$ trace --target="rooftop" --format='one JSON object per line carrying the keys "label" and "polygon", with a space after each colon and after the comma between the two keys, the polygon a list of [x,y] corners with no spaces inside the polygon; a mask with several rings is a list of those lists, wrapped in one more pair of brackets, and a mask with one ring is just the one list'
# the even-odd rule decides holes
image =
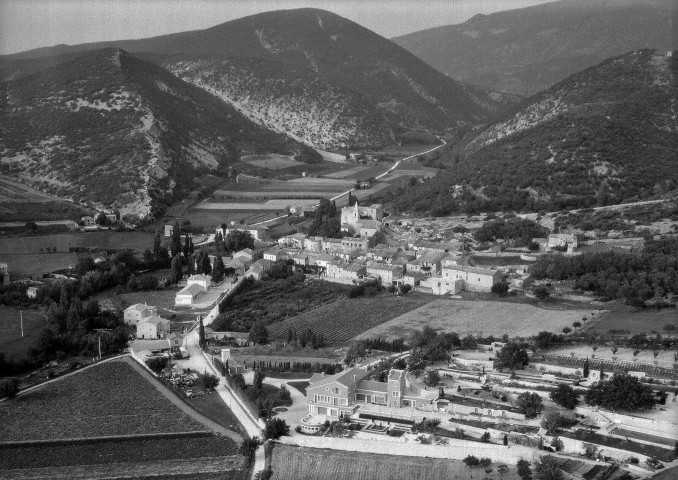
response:
{"label": "rooftop", "polygon": [[[348,387],[349,387],[355,383],[354,378],[363,378],[367,373],[365,369],[353,368],[329,376],[322,374],[314,374],[311,379],[310,383],[310,387],[314,387],[337,381],[336,382]],[[323,375],[322,377],[318,377],[317,375]]]}
{"label": "rooftop", "polygon": [[144,304],[138,303],[140,304],[135,304],[128,307],[124,310],[125,312],[132,311],[137,311],[142,312],[151,309],[155,309],[156,307]]}
{"label": "rooftop", "polygon": [[474,267],[465,265],[458,265],[445,267],[442,269],[444,270],[461,271],[469,273],[494,276],[498,271],[498,270],[491,269],[478,267]]}
{"label": "rooftop", "polygon": [[178,292],[177,291],[177,295],[188,294],[192,294],[190,295],[195,296],[201,293],[202,293],[202,287],[199,285],[195,284],[191,284],[191,285],[185,287]]}
{"label": "rooftop", "polygon": [[165,324],[169,325],[170,321],[156,316],[151,316],[143,319],[140,323],[141,324],[146,323],[150,323],[154,325],[163,324]]}

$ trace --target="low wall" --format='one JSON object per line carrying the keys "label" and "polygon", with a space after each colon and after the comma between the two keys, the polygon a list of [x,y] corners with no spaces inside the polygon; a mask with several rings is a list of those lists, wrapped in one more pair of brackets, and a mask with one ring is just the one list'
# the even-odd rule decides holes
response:
{"label": "low wall", "polygon": [[[585,442],[578,440],[560,436],[559,438],[563,443],[563,451],[565,452],[577,454],[583,454],[585,450],[584,443],[590,443],[598,447],[598,453],[603,456],[614,458],[621,461],[625,461],[630,457],[637,457],[642,464],[650,457],[648,457],[642,454],[596,444],[591,442]],[[544,436],[544,445],[550,445],[551,441],[554,438],[550,436]]]}
{"label": "low wall", "polygon": [[580,406],[575,408],[575,413],[584,415],[602,424],[606,424],[610,422],[619,424],[623,427],[629,427],[629,429],[653,435],[678,439],[678,424],[665,421],[667,420],[650,419],[606,411],[607,410],[597,410],[594,408]]}

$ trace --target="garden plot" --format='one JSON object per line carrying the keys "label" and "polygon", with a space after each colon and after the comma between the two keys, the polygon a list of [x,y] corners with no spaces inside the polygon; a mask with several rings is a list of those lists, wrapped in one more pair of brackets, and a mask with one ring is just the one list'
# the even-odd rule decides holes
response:
{"label": "garden plot", "polygon": [[611,347],[582,345],[569,348],[562,348],[548,351],[549,354],[582,358],[590,357],[599,360],[621,363],[625,363],[625,366],[633,370],[633,365],[638,364],[654,365],[665,368],[670,368],[678,362],[674,356],[677,352],[670,350],[660,350],[621,348],[615,348]]}
{"label": "garden plot", "polygon": [[294,160],[293,156],[277,154],[266,154],[264,155],[253,155],[243,156],[239,161],[261,168],[265,168],[274,170],[283,169],[296,166],[302,163]]}
{"label": "garden plot", "polygon": [[413,331],[418,330],[427,325],[437,330],[458,333],[459,335],[476,334],[501,336],[507,334],[512,337],[517,336],[525,337],[535,335],[541,331],[559,332],[565,327],[572,327],[572,323],[581,319],[590,312],[583,310],[554,310],[535,307],[530,305],[495,301],[470,301],[446,299],[437,299],[423,306],[369,330],[363,333],[359,338],[378,337],[390,339],[409,336]]}
{"label": "garden plot", "polygon": [[102,363],[24,394],[11,401],[0,403],[0,438],[6,441],[87,438],[119,435],[128,435],[206,431],[206,427],[178,408],[151,383],[140,375],[128,362],[133,360],[127,359]]}

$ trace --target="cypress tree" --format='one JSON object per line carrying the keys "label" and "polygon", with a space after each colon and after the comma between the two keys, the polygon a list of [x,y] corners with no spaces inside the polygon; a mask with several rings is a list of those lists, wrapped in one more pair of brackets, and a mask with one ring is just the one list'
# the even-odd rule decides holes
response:
{"label": "cypress tree", "polygon": [[585,362],[583,368],[583,376],[584,378],[588,378],[589,374],[589,361],[587,357],[585,360]]}
{"label": "cypress tree", "polygon": [[199,332],[198,330],[199,338],[199,347],[204,348],[206,340],[205,339],[205,330],[202,318],[200,315],[199,320]]}

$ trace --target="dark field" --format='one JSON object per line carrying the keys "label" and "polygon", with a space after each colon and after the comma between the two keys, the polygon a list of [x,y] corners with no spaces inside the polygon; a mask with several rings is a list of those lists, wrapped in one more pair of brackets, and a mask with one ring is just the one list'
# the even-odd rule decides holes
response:
{"label": "dark field", "polygon": [[73,253],[38,253],[34,254],[0,254],[0,263],[7,263],[12,281],[28,278],[40,274],[68,268],[76,266],[77,260],[77,256]]}
{"label": "dark field", "polygon": [[668,324],[673,325],[678,328],[678,309],[674,308],[668,308],[659,310],[621,311],[611,311],[605,314],[598,320],[586,329],[587,333],[608,333],[615,330],[621,330],[626,331],[630,334],[644,333],[651,334],[652,332],[665,333],[663,327]]}
{"label": "dark field", "polygon": [[88,248],[92,247],[116,249],[133,249],[142,251],[148,248],[152,249],[154,233],[148,232],[130,232],[97,231],[93,232],[68,233],[49,235],[4,238],[0,238],[0,251],[4,254],[38,254],[49,249],[57,248],[57,252],[69,252],[69,248],[82,247]]}
{"label": "dark field", "polygon": [[46,322],[45,316],[37,310],[23,310],[23,317],[24,337],[21,338],[20,311],[4,306],[0,306],[0,352],[5,354],[6,359],[21,360],[26,358],[29,349],[37,339],[39,333]]}

